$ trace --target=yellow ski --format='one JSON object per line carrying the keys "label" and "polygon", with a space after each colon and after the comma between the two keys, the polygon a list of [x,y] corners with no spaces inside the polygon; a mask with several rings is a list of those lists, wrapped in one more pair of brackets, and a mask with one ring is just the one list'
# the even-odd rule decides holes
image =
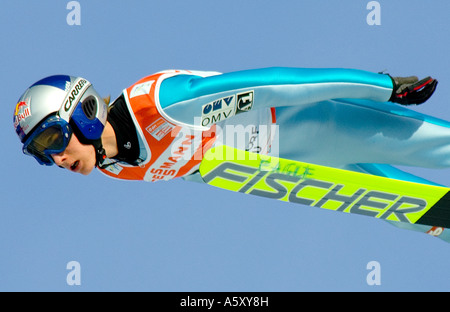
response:
{"label": "yellow ski", "polygon": [[219,146],[207,151],[200,165],[200,173],[204,181],[211,185],[228,190],[331,210],[364,215],[386,220],[450,228],[450,188],[398,180],[334,168],[252,153],[225,146]]}

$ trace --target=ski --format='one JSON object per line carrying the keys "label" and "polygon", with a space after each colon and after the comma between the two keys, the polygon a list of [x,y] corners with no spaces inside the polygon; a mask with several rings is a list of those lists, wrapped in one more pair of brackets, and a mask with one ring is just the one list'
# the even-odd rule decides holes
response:
{"label": "ski", "polygon": [[226,146],[218,146],[207,151],[200,165],[200,173],[205,183],[220,188],[243,193],[340,212],[357,214],[369,216],[385,220],[450,228],[450,188],[393,179],[329,167],[252,153]]}

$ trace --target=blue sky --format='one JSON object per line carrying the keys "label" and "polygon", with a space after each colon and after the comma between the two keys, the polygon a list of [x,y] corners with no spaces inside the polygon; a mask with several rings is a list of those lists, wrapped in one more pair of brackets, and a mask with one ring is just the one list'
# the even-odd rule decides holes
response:
{"label": "blue sky", "polygon": [[[38,1],[8,0],[0,4],[1,65],[0,126],[3,136],[0,188],[0,291],[334,291],[450,291],[450,245],[425,234],[398,229],[382,221],[232,193],[199,184],[180,181],[153,183],[116,181],[96,172],[88,177],[74,175],[55,167],[38,166],[32,158],[24,156],[12,125],[12,116],[17,99],[30,84],[45,76],[59,73],[82,76],[91,81],[100,93],[116,97],[124,89],[142,77],[164,69],[189,69],[228,72],[237,70],[274,66],[305,67],[349,67],[378,72],[384,70],[395,75],[432,75],[440,81],[436,94],[424,105],[412,109],[450,120],[449,21],[450,2],[443,0],[424,1],[414,0],[380,1],[381,25],[369,26],[366,21],[368,1],[297,0],[259,1],[247,0],[205,1],[120,1],[80,0],[81,25],[69,26],[66,21],[69,1],[53,0]],[[442,184],[450,185],[450,170],[428,170],[409,167],[409,171]],[[66,281],[69,261],[77,261],[81,268],[81,286],[69,286]],[[381,286],[369,286],[366,281],[369,261],[377,261],[381,268]]]}

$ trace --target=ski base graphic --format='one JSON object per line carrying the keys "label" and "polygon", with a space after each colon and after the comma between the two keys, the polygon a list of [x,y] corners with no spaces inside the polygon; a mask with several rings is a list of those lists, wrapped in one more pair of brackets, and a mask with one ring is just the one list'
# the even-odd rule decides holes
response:
{"label": "ski base graphic", "polygon": [[207,151],[200,165],[200,173],[204,182],[213,186],[232,191],[275,199],[335,211],[365,215],[385,220],[450,228],[450,188],[398,180],[345,170],[252,153],[226,146],[218,146]]}

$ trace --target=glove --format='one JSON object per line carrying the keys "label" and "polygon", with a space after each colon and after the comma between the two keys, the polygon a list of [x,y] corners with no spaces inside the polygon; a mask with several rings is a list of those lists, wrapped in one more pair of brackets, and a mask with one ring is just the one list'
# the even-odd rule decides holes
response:
{"label": "glove", "polygon": [[403,105],[422,104],[430,98],[434,92],[438,83],[437,80],[430,77],[427,77],[419,81],[416,76],[406,77],[392,77],[390,76],[393,82],[393,91],[391,97],[389,101]]}

